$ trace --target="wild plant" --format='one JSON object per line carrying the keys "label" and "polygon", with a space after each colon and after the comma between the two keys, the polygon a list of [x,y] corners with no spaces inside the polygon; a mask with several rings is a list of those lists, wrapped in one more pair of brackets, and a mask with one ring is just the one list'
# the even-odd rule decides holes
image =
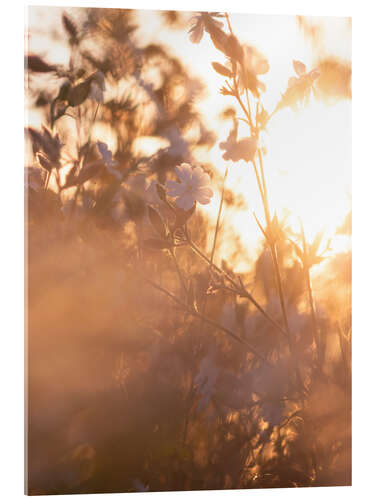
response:
{"label": "wild plant", "polygon": [[[261,77],[269,71],[269,61],[253,46],[239,43],[227,13],[198,13],[191,18],[190,42],[197,45],[205,35],[226,59],[226,64],[212,62],[212,69],[224,78],[220,94],[239,106],[230,116],[234,124],[226,140],[220,143],[226,171],[221,179],[214,166],[198,164],[194,152],[198,146],[212,147],[217,138],[206,127],[193,103],[204,89],[164,47],[157,45],[138,46],[132,37],[137,28],[130,10],[87,9],[82,27],[63,13],[62,20],[71,51],[67,67],[46,63],[39,55],[27,55],[28,92],[45,112],[43,128],[27,127],[35,164],[28,168],[30,323],[29,335],[30,355],[29,486],[33,493],[177,490],[344,485],[351,483],[350,448],[350,304],[338,297],[321,307],[315,296],[311,278],[312,268],[321,263],[329,251],[320,232],[311,244],[307,243],[302,220],[299,234],[292,231],[285,216],[272,207],[272,187],[267,182],[267,158],[262,139],[272,118],[286,107],[304,111],[321,73],[296,60],[291,63],[294,71],[274,110],[265,110],[262,97],[266,89]],[[231,263],[218,258],[218,241],[229,234],[221,219],[228,195],[227,180],[239,160],[247,163],[260,197],[264,214],[248,213],[257,223],[263,246],[249,273],[234,273]],[[56,330],[55,348],[47,343],[52,360],[62,351],[67,361],[52,371],[55,382],[64,374],[67,386],[50,397],[65,397],[69,410],[47,416],[47,402],[37,398],[41,388],[53,395],[46,376],[49,360],[41,359],[47,333]],[[328,262],[328,272],[350,290],[350,278],[342,274],[350,263],[350,254]],[[209,205],[217,189],[220,200],[212,237],[208,239],[209,225],[199,206]],[[168,141],[150,154],[135,151],[137,140],[145,135]],[[110,129],[113,146],[95,137],[98,123]],[[158,88],[147,73],[157,67],[161,81]],[[49,75],[53,86],[40,88],[39,75]],[[66,422],[66,430],[49,442],[60,422]],[[43,417],[47,439],[40,445]],[[246,137],[238,138],[240,127],[246,127]],[[198,136],[186,134],[195,126]],[[86,347],[93,357],[86,360]]]}

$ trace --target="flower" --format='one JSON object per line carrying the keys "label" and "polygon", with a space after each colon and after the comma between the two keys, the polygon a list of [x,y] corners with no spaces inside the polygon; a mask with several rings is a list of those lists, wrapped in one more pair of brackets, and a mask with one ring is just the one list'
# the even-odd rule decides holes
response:
{"label": "flower", "polygon": [[202,38],[203,34],[205,30],[210,33],[215,32],[219,30],[223,27],[223,23],[217,20],[215,18],[225,17],[218,12],[210,12],[212,13],[204,12],[200,12],[190,20],[192,25],[189,31],[190,37],[190,41],[196,44],[200,42]]}
{"label": "flower", "polygon": [[238,121],[234,120],[233,128],[230,132],[226,141],[219,144],[220,149],[224,150],[223,159],[227,161],[230,160],[236,162],[243,160],[247,162],[252,161],[256,152],[258,145],[258,141],[255,136],[244,138],[237,141],[238,125]]}
{"label": "flower", "polygon": [[246,88],[250,90],[255,97],[259,97],[259,91],[265,92],[265,84],[258,79],[258,75],[266,74],[269,70],[269,64],[267,60],[255,47],[249,46],[244,46],[243,51],[243,58],[239,73],[240,78],[239,81],[239,86],[241,93]]}
{"label": "flower", "polygon": [[314,92],[314,81],[320,76],[320,72],[316,69],[311,70],[310,72],[306,72],[306,67],[303,62],[294,60],[293,65],[296,75],[291,77],[288,82],[288,87],[277,106],[276,111],[285,107],[290,107],[295,110],[298,108],[298,105],[302,106],[303,104],[308,103],[311,93]]}
{"label": "flower", "polygon": [[193,167],[186,163],[184,163],[176,167],[176,171],[180,182],[171,181],[171,180],[166,181],[165,186],[167,191],[167,195],[173,198],[176,198],[175,202],[178,207],[187,210],[193,207],[196,200],[201,204],[208,204],[213,195],[213,191],[209,186],[210,178],[208,174],[204,172],[201,167]]}

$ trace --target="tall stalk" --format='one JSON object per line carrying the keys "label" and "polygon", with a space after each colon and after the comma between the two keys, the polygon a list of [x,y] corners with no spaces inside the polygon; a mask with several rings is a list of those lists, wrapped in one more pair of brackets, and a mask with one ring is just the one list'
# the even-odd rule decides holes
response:
{"label": "tall stalk", "polygon": [[316,347],[318,360],[320,365],[321,359],[321,347],[318,324],[317,319],[314,301],[311,284],[310,268],[308,262],[306,262],[308,255],[307,247],[304,229],[301,221],[300,220],[301,233],[304,259],[303,260],[303,271],[305,279],[308,296],[311,317],[312,321],[314,341]]}
{"label": "tall stalk", "polygon": [[[284,292],[282,283],[280,267],[277,252],[277,247],[273,232],[272,224],[269,205],[267,188],[263,164],[262,153],[258,146],[257,152],[259,165],[259,172],[258,170],[255,158],[252,161],[253,166],[261,199],[263,205],[265,216],[268,236],[267,241],[271,252],[276,283],[283,320],[284,328],[287,333],[289,349],[294,362],[297,381],[303,391],[304,387],[300,371],[296,347],[295,340],[290,331]],[[255,126],[251,115],[250,101],[247,89],[245,90],[247,108],[241,98],[239,91],[236,72],[234,72],[232,79],[234,95],[245,115],[249,127],[250,137],[259,137],[259,129],[257,119]],[[228,14],[225,15],[230,33],[233,35],[233,32]]]}

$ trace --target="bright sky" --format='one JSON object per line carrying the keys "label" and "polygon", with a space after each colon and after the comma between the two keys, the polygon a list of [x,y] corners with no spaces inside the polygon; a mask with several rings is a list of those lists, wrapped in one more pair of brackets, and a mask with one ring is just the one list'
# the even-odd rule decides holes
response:
{"label": "bright sky", "polygon": [[[298,217],[302,218],[308,239],[312,240],[315,234],[325,227],[326,238],[334,236],[335,229],[342,224],[351,204],[351,101],[342,101],[329,106],[313,99],[306,108],[298,112],[283,110],[273,117],[264,140],[268,152],[264,159],[265,168],[271,206],[280,213],[285,209],[292,211],[291,224],[298,229]],[[241,42],[255,45],[269,60],[270,72],[262,78],[268,88],[262,100],[266,109],[272,111],[281,94],[286,88],[288,80],[294,73],[292,65],[293,59],[302,60],[310,70],[317,61],[317,52],[303,35],[294,16],[244,15],[233,13],[230,17],[233,30]],[[219,139],[216,145],[202,161],[211,161],[220,172],[224,172],[226,164],[222,159],[218,145],[227,135],[232,123],[220,123],[217,118],[221,110],[234,103],[232,99],[218,94],[225,80],[211,68],[211,61],[224,62],[224,58],[213,46],[209,37],[205,35],[198,46],[189,42],[188,23],[185,30],[168,30],[163,26],[161,17],[152,11],[139,11],[140,28],[136,34],[141,44],[160,41],[181,57],[193,76],[199,78],[206,84],[207,90],[205,97],[197,106],[208,126],[214,130]],[[252,168],[243,162],[230,164],[227,186],[245,197],[249,208],[240,211],[227,210],[223,215],[224,225],[231,225],[251,254],[259,241],[260,234],[251,213],[253,209],[262,221],[262,210]],[[67,51],[61,47],[61,42],[52,43],[47,34],[51,26],[61,30],[61,9],[34,7],[30,10],[29,27],[33,35],[29,41],[31,51],[44,54],[48,61],[64,63],[67,58]],[[321,29],[322,39],[319,55],[338,56],[345,60],[351,60],[351,33],[347,18],[314,18],[309,19]],[[219,192],[217,188],[212,203],[203,209],[215,220],[219,203]],[[335,237],[332,242],[333,249],[339,251],[350,243],[342,237]],[[220,256],[228,258],[233,247],[229,244],[219,249]],[[235,266],[237,271],[245,270],[249,263],[243,261]],[[65,9],[75,17],[77,10]],[[192,14],[186,14],[186,22]]]}

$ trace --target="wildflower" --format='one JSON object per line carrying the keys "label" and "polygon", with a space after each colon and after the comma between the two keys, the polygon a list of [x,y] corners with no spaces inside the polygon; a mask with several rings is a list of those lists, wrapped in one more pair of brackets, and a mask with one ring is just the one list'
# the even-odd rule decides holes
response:
{"label": "wildflower", "polygon": [[220,31],[223,25],[223,23],[214,18],[219,18],[224,16],[217,12],[210,12],[212,13],[205,12],[201,12],[194,16],[191,21],[192,25],[189,31],[190,37],[190,41],[196,44],[200,42],[202,38],[204,31],[205,30],[210,33],[213,32]]}
{"label": "wildflower", "polygon": [[256,152],[258,146],[258,142],[255,136],[243,138],[237,141],[238,123],[235,119],[233,128],[229,134],[226,141],[219,144],[220,149],[224,150],[223,159],[227,161],[230,160],[236,162],[243,160],[248,162],[252,160]]}
{"label": "wildflower", "polygon": [[283,95],[276,109],[278,110],[286,107],[290,107],[296,110],[299,104],[301,105],[308,102],[310,95],[314,90],[313,86],[316,79],[320,76],[320,72],[316,68],[307,73],[305,64],[299,61],[293,60],[293,66],[297,76],[291,77],[288,82],[288,87],[286,91]]}
{"label": "wildflower", "polygon": [[176,198],[175,202],[177,206],[185,210],[191,209],[197,200],[200,204],[208,204],[213,195],[213,191],[209,186],[210,178],[208,174],[204,172],[201,167],[193,167],[186,163],[184,163],[176,167],[177,175],[180,181],[178,182],[167,180],[165,184],[167,191],[167,195],[173,198]]}
{"label": "wildflower", "polygon": [[239,88],[242,93],[247,87],[255,97],[259,97],[260,91],[265,92],[265,84],[258,79],[258,75],[266,74],[269,70],[269,64],[267,60],[255,47],[249,46],[244,46],[243,51],[243,57],[239,72]]}

